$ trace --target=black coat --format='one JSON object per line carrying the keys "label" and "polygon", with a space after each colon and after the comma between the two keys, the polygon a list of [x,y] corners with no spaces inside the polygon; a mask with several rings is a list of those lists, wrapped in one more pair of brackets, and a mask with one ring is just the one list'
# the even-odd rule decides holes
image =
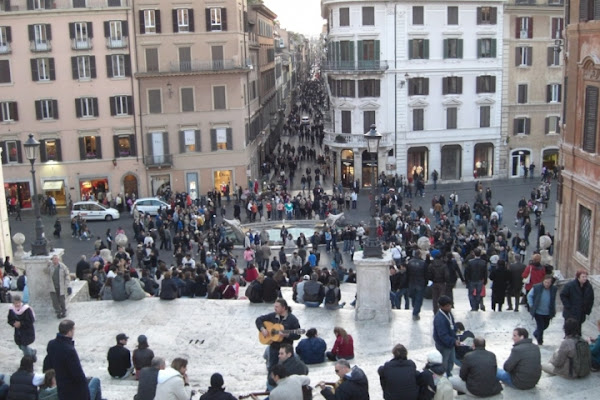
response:
{"label": "black coat", "polygon": [[510,268],[509,270],[511,277],[511,281],[509,291],[509,293],[513,296],[520,294],[523,286],[523,279],[522,275],[526,267],[526,265],[520,262],[515,262],[517,263],[510,264]]}
{"label": "black coat", "polygon": [[161,286],[160,295],[160,299],[165,300],[172,300],[178,298],[178,290],[177,286],[175,282],[171,277],[167,279],[163,279]]}
{"label": "black coat", "polygon": [[38,396],[38,388],[32,384],[33,380],[34,374],[20,369],[12,375],[10,379],[10,385],[7,400],[37,400]]}
{"label": "black coat", "polygon": [[493,303],[503,303],[506,292],[510,284],[511,280],[511,276],[510,271],[507,270],[506,267],[497,267],[490,273],[490,280],[493,280],[492,291]]}
{"label": "black coat", "polygon": [[589,281],[586,281],[582,287],[576,278],[565,285],[560,293],[560,297],[563,304],[563,316],[565,320],[569,318],[574,318],[581,323],[585,322],[586,316],[590,314],[594,303],[594,294],[593,289]]}
{"label": "black coat", "polygon": [[404,400],[417,400],[419,392],[419,388],[417,382],[417,378],[419,374],[416,369],[416,366],[412,360],[391,359],[378,369],[383,395],[385,400],[394,400],[402,398]]}
{"label": "black coat", "polygon": [[[8,323],[14,327],[15,322],[20,322],[20,328],[15,328],[14,333],[14,340],[17,345],[24,345],[26,346],[32,344],[35,340],[35,334],[34,323],[35,319],[33,312],[31,308],[27,308],[21,315],[16,314],[13,310],[9,310],[8,317]],[[25,305],[21,306],[25,308]]]}
{"label": "black coat", "polygon": [[263,298],[264,302],[271,303],[275,302],[278,297],[280,288],[277,282],[273,279],[269,277],[266,277],[263,282]]}
{"label": "black coat", "polygon": [[131,362],[131,358],[130,351],[122,345],[117,344],[109,349],[107,356],[108,366],[108,370],[109,374],[113,377],[123,377],[132,366]]}
{"label": "black coat", "polygon": [[157,383],[157,379],[159,370],[155,368],[151,367],[146,367],[141,370],[139,375],[138,390],[135,400],[154,400],[156,392]]}
{"label": "black coat", "polygon": [[460,372],[460,378],[466,382],[467,389],[473,394],[480,397],[489,397],[500,393],[503,389],[499,381],[496,377],[497,369],[497,364],[496,357],[493,353],[483,349],[477,349],[466,354],[463,360]]}
{"label": "black coat", "polygon": [[235,398],[231,393],[225,392],[225,389],[221,388],[214,388],[210,387],[208,391],[200,397],[200,400],[236,400],[236,396]]}
{"label": "black coat", "polygon": [[55,369],[58,395],[60,400],[71,400],[75,399],[82,400],[90,400],[90,396],[87,379],[82,369],[80,361],[72,339],[58,333],[56,337],[48,343],[46,360],[44,367]]}
{"label": "black coat", "polygon": [[326,388],[321,391],[322,396],[327,400],[370,400],[368,389],[368,379],[362,370],[355,366],[351,372],[351,377],[345,376],[342,382],[335,391],[335,395],[330,388]]}
{"label": "black coat", "polygon": [[407,266],[408,280],[409,288],[425,288],[427,281],[426,277],[427,273],[426,267],[424,261],[418,258],[413,258],[408,262]]}

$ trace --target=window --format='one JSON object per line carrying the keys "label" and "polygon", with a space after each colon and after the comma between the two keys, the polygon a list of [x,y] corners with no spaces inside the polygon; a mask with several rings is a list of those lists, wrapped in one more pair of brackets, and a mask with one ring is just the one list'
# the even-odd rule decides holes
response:
{"label": "window", "polygon": [[39,100],[35,101],[36,115],[36,120],[54,120],[58,119],[58,105],[57,100],[45,99],[43,100]]}
{"label": "window", "polygon": [[351,111],[346,110],[342,110],[341,113],[341,132],[349,134],[352,133],[352,126],[351,119],[352,121],[351,115]]}
{"label": "window", "polygon": [[339,11],[339,26],[349,26],[350,24],[349,12],[349,8],[345,7],[346,8],[340,8]]}
{"label": "window", "polygon": [[480,25],[487,25],[485,24],[494,25],[497,23],[497,7],[477,7],[477,24]]}
{"label": "window", "polygon": [[413,109],[413,131],[420,131],[424,130],[424,109]]}
{"label": "window", "polygon": [[477,48],[478,58],[496,58],[496,39],[489,38],[477,39]]}
{"label": "window", "polygon": [[560,66],[560,53],[556,47],[552,46],[547,48],[547,66]]}
{"label": "window", "polygon": [[367,79],[363,80],[358,80],[358,97],[380,97],[380,80],[376,79]]}
{"label": "window", "polygon": [[455,107],[448,107],[446,111],[446,115],[447,119],[446,124],[446,129],[456,129],[457,127],[457,108]]}
{"label": "window", "polygon": [[0,60],[0,84],[5,83],[11,83],[12,81],[11,71],[10,64],[9,60]]}
{"label": "window", "polygon": [[517,103],[520,104],[524,104],[528,102],[528,85],[526,84],[519,84],[517,88]]}
{"label": "window", "polygon": [[0,102],[0,121],[5,122],[18,121],[18,110],[16,102]]}
{"label": "window", "polygon": [[531,66],[532,64],[532,47],[528,47],[520,46],[515,48],[516,53],[515,58],[515,66]]}
{"label": "window", "polygon": [[362,25],[365,26],[371,26],[375,25],[374,11],[374,7],[362,7]]}
{"label": "window", "polygon": [[131,76],[131,71],[130,56],[122,54],[113,54],[106,56],[107,70],[107,76],[110,78],[122,78]]}
{"label": "window", "polygon": [[563,37],[562,32],[564,28],[564,18],[558,17],[553,17],[551,21],[551,38],[554,39],[562,39]]}
{"label": "window", "polygon": [[30,0],[28,1],[27,2],[27,10],[36,10],[51,9],[54,3],[54,0]]}
{"label": "window", "polygon": [[591,210],[581,204],[579,207],[578,234],[577,237],[577,250],[582,256],[588,257],[589,255],[591,232],[592,218],[592,214]]}
{"label": "window", "polygon": [[71,57],[72,74],[72,78],[76,80],[87,80],[96,78],[96,69],[95,56],[78,56],[76,57]]}
{"label": "window", "polygon": [[415,25],[423,25],[424,23],[424,7],[422,6],[413,6],[412,9],[412,24]]}
{"label": "window", "polygon": [[39,58],[35,59],[31,59],[32,79],[34,82],[41,81],[51,81],[56,79],[55,74],[55,66],[53,58]]}
{"label": "window", "polygon": [[533,38],[533,17],[517,17],[515,27],[516,31],[515,34],[515,38],[520,39],[529,39]]}
{"label": "window", "polygon": [[33,25],[29,25],[28,30],[29,40],[31,44],[31,51],[49,51],[51,47],[50,43],[52,38],[51,31],[51,26],[48,24],[37,24]]}
{"label": "window", "polygon": [[579,0],[579,21],[585,22],[591,20],[600,20],[600,8],[597,0]]}
{"label": "window", "polygon": [[59,139],[44,139],[40,141],[40,162],[55,161],[62,161],[61,143]]}
{"label": "window", "polygon": [[514,118],[514,135],[529,135],[530,133],[530,118],[522,117],[518,118]]}
{"label": "window", "polygon": [[224,86],[213,86],[213,109],[216,110],[224,110],[227,108],[226,103],[226,87]]}
{"label": "window", "polygon": [[146,68],[146,72],[157,72],[159,71],[159,67],[158,50],[157,48],[146,48],[145,50]]}
{"label": "window", "polygon": [[462,94],[462,77],[446,77],[442,79],[442,95],[453,94]]}
{"label": "window", "polygon": [[161,27],[160,10],[148,9],[144,10],[140,10],[140,34],[157,33],[161,33]]}
{"label": "window", "polygon": [[548,86],[547,84],[546,96],[546,100],[548,103],[552,103],[561,102],[561,84],[549,84]]}
{"label": "window", "polygon": [[410,39],[409,42],[409,48],[408,46],[409,54],[409,59],[429,59],[429,39]]}
{"label": "window", "polygon": [[10,26],[0,26],[0,54],[5,54],[10,52],[10,45],[12,41],[12,31]]}
{"label": "window", "polygon": [[[85,8],[86,6],[86,0],[73,0],[73,8]],[[45,1],[49,1],[51,0],[47,0]]]}
{"label": "window", "polygon": [[82,98],[75,99],[76,114],[77,118],[85,118],[98,117],[98,99],[91,97],[86,97]]}
{"label": "window", "polygon": [[463,39],[451,38],[453,39],[444,39],[443,43],[444,59],[451,59],[462,58],[463,54]]}
{"label": "window", "polygon": [[136,156],[135,135],[131,134],[121,134],[113,136],[114,154],[115,158],[127,157]]}
{"label": "window", "polygon": [[[206,17],[207,31],[227,31],[227,17],[226,8],[210,8],[206,10]],[[268,36],[267,28],[263,26],[262,32],[261,36]],[[260,20],[258,21],[264,24],[264,21]],[[271,29],[271,38],[272,36],[272,26]]]}
{"label": "window", "polygon": [[380,40],[360,40],[357,42],[358,68],[362,70],[371,69],[379,69],[380,45]]}
{"label": "window", "polygon": [[489,106],[481,106],[480,109],[480,127],[488,127],[492,126],[490,125],[491,107]]}
{"label": "window", "polygon": [[584,125],[582,149],[587,152],[592,153],[596,153],[597,141],[598,104],[599,91],[598,87],[592,86],[586,86],[585,97]]}
{"label": "window", "polygon": [[120,116],[133,115],[134,112],[133,107],[133,97],[126,95],[120,95],[114,96],[109,98],[111,116]]}
{"label": "window", "polygon": [[127,46],[128,29],[128,25],[127,21],[113,20],[115,21],[104,21],[104,35],[107,41],[107,48],[123,48]]}
{"label": "window", "polygon": [[408,80],[408,92],[409,96],[418,95],[429,95],[429,78],[412,78]]}
{"label": "window", "polygon": [[92,22],[76,22],[74,23],[69,23],[69,36],[72,42],[72,48],[77,50],[78,49],[91,49],[92,45],[91,38],[93,37]]}
{"label": "window", "polygon": [[211,129],[211,151],[226,150],[233,150],[232,135],[232,128],[218,128],[216,129]]}
{"label": "window", "polygon": [[457,6],[448,6],[447,11],[447,25],[459,25],[458,8]]}
{"label": "window", "polygon": [[85,136],[79,138],[80,156],[80,160],[93,159],[102,159],[101,148],[101,138],[98,136]]}
{"label": "window", "polygon": [[496,93],[496,76],[485,75],[477,77],[476,82],[476,93]]}
{"label": "window", "polygon": [[548,134],[559,134],[560,132],[560,117],[558,116],[549,116],[551,117],[546,117],[545,122],[545,133]]}
{"label": "window", "polygon": [[339,61],[342,67],[346,66],[353,67],[354,61],[354,41],[339,41],[339,51],[338,55],[339,57]]}
{"label": "window", "polygon": [[4,142],[4,146],[2,158],[5,158],[4,154],[6,154],[6,161],[9,163],[22,163],[22,157],[21,150],[20,141],[11,140]]}
{"label": "window", "polygon": [[148,112],[151,114],[158,114],[162,113],[162,106],[161,89],[149,89],[147,93],[148,93]]}
{"label": "window", "polygon": [[173,32],[194,32],[194,18],[193,9],[176,9],[172,11],[173,13]]}
{"label": "window", "polygon": [[337,90],[337,97],[356,97],[355,90],[355,81],[353,80],[338,80],[334,82],[336,82]]}
{"label": "window", "polygon": [[195,111],[194,98],[194,88],[181,88],[181,111],[184,112],[191,112]]}
{"label": "window", "polygon": [[370,127],[375,124],[376,126],[376,111],[373,110],[363,111],[363,131],[366,132],[370,131]]}
{"label": "window", "polygon": [[194,129],[179,130],[180,148],[180,153],[201,152],[201,143],[200,130]]}

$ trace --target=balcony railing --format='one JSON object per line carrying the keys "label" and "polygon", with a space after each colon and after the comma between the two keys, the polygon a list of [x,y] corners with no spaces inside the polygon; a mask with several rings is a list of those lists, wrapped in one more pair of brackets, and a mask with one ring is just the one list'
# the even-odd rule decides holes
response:
{"label": "balcony railing", "polygon": [[46,10],[63,9],[95,9],[111,7],[129,7],[130,0],[35,0],[31,1],[25,0],[10,0],[10,4],[6,5],[4,10],[0,10],[5,12],[14,11],[34,11],[41,12]]}
{"label": "balcony railing", "polygon": [[74,50],[88,50],[92,49],[93,46],[91,38],[85,38],[83,39],[72,39],[71,44],[71,48]]}
{"label": "balcony railing", "polygon": [[52,48],[50,40],[40,41],[33,40],[31,41],[30,42],[30,50],[33,52],[46,52],[51,51]]}
{"label": "balcony railing", "polygon": [[155,168],[171,167],[173,164],[173,158],[172,154],[166,154],[162,155],[144,155],[144,164],[148,167],[157,167]]}
{"label": "balcony railing", "polygon": [[[366,140],[363,134],[355,134],[333,133],[326,133],[324,138],[324,142],[331,147],[356,147],[360,148],[362,147],[366,148],[367,144]],[[385,147],[393,146],[393,136],[390,134],[383,134],[380,144],[380,148]]]}
{"label": "balcony railing", "polygon": [[127,48],[128,46],[128,38],[125,36],[120,39],[118,39],[106,38],[106,44],[107,48],[112,49],[120,49]]}
{"label": "balcony railing", "polygon": [[328,61],[321,65],[321,69],[328,71],[384,71],[388,69],[388,65],[387,61],[379,60],[360,60],[356,61]]}
{"label": "balcony railing", "polygon": [[12,52],[11,44],[8,42],[4,42],[6,43],[0,43],[0,54],[8,54]]}
{"label": "balcony railing", "polygon": [[242,69],[248,69],[248,64],[243,64],[235,60],[219,60],[209,61],[194,60],[190,61],[174,61],[170,62],[170,72],[186,72],[209,71],[231,70]]}

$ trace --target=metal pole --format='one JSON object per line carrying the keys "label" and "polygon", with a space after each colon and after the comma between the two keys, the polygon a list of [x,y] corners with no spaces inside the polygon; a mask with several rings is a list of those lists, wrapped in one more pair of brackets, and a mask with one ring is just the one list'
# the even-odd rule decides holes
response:
{"label": "metal pole", "polygon": [[44,231],[44,227],[41,216],[40,209],[39,200],[37,192],[37,186],[36,181],[34,164],[35,159],[30,160],[31,164],[31,171],[33,183],[34,211],[36,219],[35,228],[35,239],[32,245],[32,256],[44,255],[48,255],[47,241],[45,237]]}
{"label": "metal pole", "polygon": [[[382,258],[382,252],[381,245],[377,237],[376,208],[376,186],[374,165],[372,165],[372,169],[371,176],[372,179],[371,184],[371,203],[370,207],[371,211],[371,218],[369,228],[369,235],[366,241],[363,252],[365,258]],[[375,154],[375,160],[377,160],[377,153],[373,153]]]}

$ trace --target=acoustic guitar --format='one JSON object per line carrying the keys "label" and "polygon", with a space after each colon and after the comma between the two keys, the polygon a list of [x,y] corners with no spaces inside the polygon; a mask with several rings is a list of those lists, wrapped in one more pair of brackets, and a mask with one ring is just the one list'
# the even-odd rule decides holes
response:
{"label": "acoustic guitar", "polygon": [[254,396],[263,396],[268,395],[271,393],[268,391],[264,391],[266,392],[260,392],[250,393],[246,395],[242,395],[238,396],[238,399],[241,400]]}
{"label": "acoustic guitar", "polygon": [[260,343],[265,345],[269,345],[275,342],[280,342],[284,339],[283,334],[296,334],[300,335],[305,333],[307,330],[303,329],[285,330],[283,325],[266,321],[263,322],[264,328],[268,331],[268,335],[266,337],[259,331],[258,335]]}

